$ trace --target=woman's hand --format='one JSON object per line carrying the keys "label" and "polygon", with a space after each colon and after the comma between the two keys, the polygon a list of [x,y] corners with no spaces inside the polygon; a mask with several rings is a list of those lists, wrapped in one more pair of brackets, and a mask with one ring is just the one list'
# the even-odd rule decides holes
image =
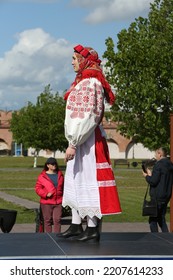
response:
{"label": "woman's hand", "polygon": [[49,198],[53,195],[52,194],[50,191],[47,195],[48,199]]}
{"label": "woman's hand", "polygon": [[65,158],[65,162],[66,162],[73,159],[76,153],[76,149],[74,147],[70,147],[70,146],[66,149]]}

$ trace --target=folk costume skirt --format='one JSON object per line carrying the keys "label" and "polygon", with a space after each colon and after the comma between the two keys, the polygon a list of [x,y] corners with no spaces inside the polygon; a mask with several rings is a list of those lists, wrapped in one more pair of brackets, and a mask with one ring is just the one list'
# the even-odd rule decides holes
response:
{"label": "folk costume skirt", "polygon": [[104,215],[108,215],[121,213],[121,208],[116,185],[114,176],[110,160],[108,148],[103,129],[99,126],[89,137],[86,142],[77,147],[75,156],[73,160],[68,161],[65,174],[63,202],[62,204],[64,207],[68,205],[71,208],[75,208],[78,212],[81,218],[88,216],[92,218],[92,217],[96,216],[100,219]]}

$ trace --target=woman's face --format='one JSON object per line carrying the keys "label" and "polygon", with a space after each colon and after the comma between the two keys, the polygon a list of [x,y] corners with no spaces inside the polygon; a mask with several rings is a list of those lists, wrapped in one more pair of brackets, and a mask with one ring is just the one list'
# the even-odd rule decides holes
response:
{"label": "woman's face", "polygon": [[49,171],[55,172],[57,167],[57,164],[47,164],[48,170]]}
{"label": "woman's face", "polygon": [[72,65],[75,72],[78,72],[79,70],[79,64],[78,59],[75,53],[74,52],[72,59]]}

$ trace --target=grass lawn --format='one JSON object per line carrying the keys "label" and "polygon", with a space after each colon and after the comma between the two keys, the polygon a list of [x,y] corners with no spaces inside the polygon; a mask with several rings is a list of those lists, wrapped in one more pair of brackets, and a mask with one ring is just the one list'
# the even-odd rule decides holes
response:
{"label": "grass lawn", "polygon": [[[39,197],[35,193],[34,188],[37,177],[43,168],[45,162],[45,158],[38,157],[38,167],[33,169],[33,165],[34,159],[31,157],[0,157],[0,190],[9,194],[12,194],[19,197],[28,199],[32,201],[39,202]],[[122,208],[122,213],[117,215],[113,215],[104,217],[104,221],[113,222],[147,222],[148,218],[141,215],[141,210],[143,199],[146,189],[147,185],[143,176],[140,166],[136,168],[132,167],[128,168],[117,167],[114,171],[119,195]],[[35,223],[35,212],[22,207],[17,206],[13,204],[0,199],[0,209],[14,209],[18,211],[16,223]],[[64,171],[64,165],[63,160],[57,160],[60,166]],[[169,217],[170,215],[168,210],[167,217],[167,221],[169,221]]]}

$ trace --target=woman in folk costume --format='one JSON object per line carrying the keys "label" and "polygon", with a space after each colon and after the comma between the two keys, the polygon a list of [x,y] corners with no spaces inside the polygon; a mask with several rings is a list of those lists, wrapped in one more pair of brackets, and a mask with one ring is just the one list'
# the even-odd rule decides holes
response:
{"label": "woman in folk costume", "polygon": [[[103,74],[100,66],[101,60],[99,60],[97,52],[91,48],[79,45],[74,48],[74,53],[72,59],[72,63],[74,70],[77,74],[75,80],[65,95],[66,102],[65,132],[65,136],[69,143],[65,156],[67,164],[65,176],[63,203],[64,207],[68,205],[72,210],[72,223],[68,229],[60,235],[66,238],[71,238],[80,241],[99,241],[100,237],[98,222],[104,215],[108,215],[121,213],[121,209],[114,176],[111,165],[108,148],[104,131],[100,124],[104,114],[104,98],[112,105],[115,98],[108,83]],[[87,225],[84,231],[80,220],[85,217],[87,218]]]}

